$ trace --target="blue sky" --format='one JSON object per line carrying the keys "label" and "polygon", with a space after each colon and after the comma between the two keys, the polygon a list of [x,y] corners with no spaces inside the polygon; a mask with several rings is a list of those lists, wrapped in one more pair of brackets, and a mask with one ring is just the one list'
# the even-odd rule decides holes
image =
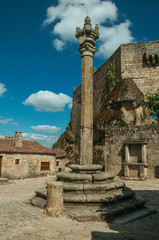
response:
{"label": "blue sky", "polygon": [[95,55],[94,62],[94,66],[97,68],[112,54],[121,43],[159,40],[158,27],[159,20],[158,18],[159,0],[117,0],[113,1],[99,0],[25,0],[1,0],[0,3],[0,136],[13,136],[15,130],[23,131],[25,139],[35,140],[49,147],[53,144],[65,129],[70,119],[71,106],[73,91],[73,87],[78,87],[81,81],[81,62],[80,55],[78,51],[78,43],[74,36],[76,26],[82,27],[84,18],[87,14],[91,17],[93,27],[98,22],[100,29],[100,37],[96,45],[98,49]]}

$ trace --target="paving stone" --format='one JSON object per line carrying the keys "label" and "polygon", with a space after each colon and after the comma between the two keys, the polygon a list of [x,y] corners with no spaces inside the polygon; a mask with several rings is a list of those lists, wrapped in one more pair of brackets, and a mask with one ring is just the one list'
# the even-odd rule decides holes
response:
{"label": "paving stone", "polygon": [[[37,188],[46,186],[46,181],[50,179],[45,177],[43,178],[19,180],[14,181],[10,184],[0,186],[0,240],[55,240],[53,239],[62,240],[134,240],[158,240],[159,232],[158,221],[159,223],[159,212],[150,216],[122,225],[120,224],[101,222],[78,222],[66,217],[57,218],[49,217],[43,214],[43,209],[38,208],[24,203],[24,201],[32,196]],[[135,181],[126,181],[126,185],[134,190],[135,190],[137,196],[143,197],[144,195],[145,200],[149,199],[147,205],[148,207],[152,206],[159,210],[159,180],[147,180],[143,182]]]}

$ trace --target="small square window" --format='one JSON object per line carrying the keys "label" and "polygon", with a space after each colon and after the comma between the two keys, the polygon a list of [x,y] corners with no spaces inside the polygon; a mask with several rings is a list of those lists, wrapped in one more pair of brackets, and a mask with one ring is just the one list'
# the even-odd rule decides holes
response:
{"label": "small square window", "polygon": [[41,171],[50,170],[50,162],[41,162]]}
{"label": "small square window", "polygon": [[15,164],[19,164],[20,162],[19,158],[18,160],[17,158],[15,161]]}

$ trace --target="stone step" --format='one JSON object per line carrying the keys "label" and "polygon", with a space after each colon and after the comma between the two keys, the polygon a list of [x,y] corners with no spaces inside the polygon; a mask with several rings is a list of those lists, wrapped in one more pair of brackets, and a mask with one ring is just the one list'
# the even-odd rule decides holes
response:
{"label": "stone step", "polygon": [[[70,194],[74,196],[77,196],[77,192],[79,196],[79,194],[83,194],[84,196],[82,199],[85,197],[85,194],[93,194],[96,192],[98,196],[100,192],[101,193],[105,194],[107,192],[112,192],[113,190],[123,188],[125,184],[124,183],[123,181],[119,180],[114,180],[110,183],[104,184],[91,184],[86,183],[84,184],[72,183],[68,183],[64,182],[63,185],[64,194]],[[35,192],[37,196],[43,198],[43,199],[47,199],[47,188],[45,187],[41,187],[43,188],[38,188]]]}
{"label": "stone step", "polygon": [[64,192],[68,193],[71,192],[76,192],[74,193],[82,192],[86,193],[93,192],[106,192],[115,189],[123,188],[125,185],[123,181],[119,180],[111,180],[110,182],[106,183],[98,183],[94,184],[90,183],[70,183],[64,182],[63,184],[63,188]]}
{"label": "stone step", "polygon": [[92,204],[99,205],[106,205],[114,202],[121,201],[122,201],[129,198],[134,197],[134,193],[133,191],[129,189],[124,189],[126,190],[116,190],[109,193],[109,192],[98,194],[100,193],[84,194],[86,193],[76,194],[72,194],[64,193],[64,203],[69,204],[81,204],[90,205],[88,204],[94,205]]}
{"label": "stone step", "polygon": [[35,193],[38,197],[43,199],[47,199],[47,188],[45,187],[41,187],[43,188],[38,188],[35,192]]}
{"label": "stone step", "polygon": [[103,172],[94,174],[86,173],[88,174],[83,173],[69,172],[61,171],[63,172],[58,173],[57,176],[57,180],[60,181],[68,182],[85,183],[105,183],[109,180],[112,180],[114,178],[114,174],[110,172]]}
{"label": "stone step", "polygon": [[[120,189],[100,194],[95,192],[91,194],[80,193],[78,194],[68,193],[64,193],[63,195],[65,204],[83,204],[88,205],[86,204],[105,205],[114,202],[118,201],[122,201],[129,198],[134,197],[134,192],[128,188],[125,187],[123,191],[123,189]],[[37,197],[46,200],[47,198],[47,189],[45,188],[39,188],[36,192]]]}
{"label": "stone step", "polygon": [[[112,221],[118,217],[116,223],[125,223],[129,221],[132,221],[140,217],[147,216],[147,214],[151,214],[155,212],[153,211],[147,211],[146,208],[143,208],[145,203],[145,201],[141,199],[136,199],[135,197],[122,202],[115,202],[110,205],[106,206],[100,206],[102,207],[96,206],[87,206],[83,205],[79,206],[72,206],[64,205],[64,211],[66,215],[78,221]],[[43,208],[47,207],[46,206],[46,200],[38,197],[39,196],[34,196],[31,200],[31,204],[38,207]],[[137,209],[141,209],[141,211],[138,216],[137,214]],[[135,213],[133,216],[133,212]]]}
{"label": "stone step", "polygon": [[73,171],[73,172],[80,173],[100,173],[103,167],[102,165],[97,165],[93,164],[89,165],[83,165],[73,164],[69,166]]}
{"label": "stone step", "polygon": [[141,218],[146,217],[152,214],[156,213],[156,210],[148,208],[142,208],[144,209],[137,210],[122,216],[118,217],[114,220],[114,223],[121,224],[123,224],[128,223]]}
{"label": "stone step", "polygon": [[35,196],[31,199],[30,198],[30,203],[35,206],[42,208],[45,208],[46,206],[46,199],[44,199],[40,197],[38,197],[37,195]]}
{"label": "stone step", "polygon": [[0,176],[0,184],[5,184],[9,183],[9,182],[8,178],[1,178]]}
{"label": "stone step", "polygon": [[86,207],[84,206],[76,207],[76,211],[74,207],[70,207],[66,206],[65,209],[65,211],[66,215],[75,220],[84,222],[91,221],[96,221],[94,222],[101,221],[113,221],[117,216],[121,216],[121,215],[126,217],[127,215],[134,211],[137,211],[137,209],[143,209],[145,202],[144,200],[140,199],[133,198],[126,201],[122,202],[115,203],[108,206],[96,207]]}

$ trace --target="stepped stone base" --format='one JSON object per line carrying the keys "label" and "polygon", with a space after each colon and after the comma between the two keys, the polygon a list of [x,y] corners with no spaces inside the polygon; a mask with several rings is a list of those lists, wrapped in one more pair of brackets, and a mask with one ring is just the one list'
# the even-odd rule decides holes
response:
{"label": "stepped stone base", "polygon": [[[114,179],[114,175],[109,172],[101,172],[102,166],[100,165],[91,165],[83,166],[74,164],[70,166],[72,170],[69,172],[62,172],[58,173],[56,181],[63,181],[63,190],[64,210],[65,214],[73,219],[80,221],[100,221],[107,220],[105,221],[113,220],[117,215],[124,214],[128,212],[136,210],[143,207],[145,203],[145,201],[141,199],[136,199],[135,194],[131,189],[127,188],[122,180],[118,179],[119,180]],[[36,194],[31,200],[31,204],[39,207],[46,208],[47,188],[45,187],[36,190]]]}

